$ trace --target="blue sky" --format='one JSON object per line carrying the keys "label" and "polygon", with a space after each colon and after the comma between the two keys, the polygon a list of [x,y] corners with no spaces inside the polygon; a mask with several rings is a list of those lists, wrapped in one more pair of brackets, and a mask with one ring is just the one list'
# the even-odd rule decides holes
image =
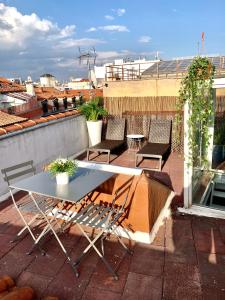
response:
{"label": "blue sky", "polygon": [[77,0],[66,0],[62,1],[50,0],[9,0],[0,2],[0,57],[1,61],[0,70],[0,76],[12,77],[20,76],[24,79],[30,74],[34,80],[44,73],[51,73],[61,80],[67,80],[70,76],[77,77],[86,75],[86,67],[78,63],[78,46],[86,50],[94,46],[98,54],[97,64],[109,62],[116,58],[145,56],[149,58],[154,58],[155,52],[159,51],[161,58],[166,59],[183,56],[197,55],[197,41],[201,42],[201,33],[205,31],[205,53],[212,54],[225,54],[224,48],[225,32],[225,20],[224,16],[225,6],[225,0],[191,0],[187,1],[181,0],[162,1],[141,0],[137,1],[127,0],[114,1],[100,0],[85,1]]}

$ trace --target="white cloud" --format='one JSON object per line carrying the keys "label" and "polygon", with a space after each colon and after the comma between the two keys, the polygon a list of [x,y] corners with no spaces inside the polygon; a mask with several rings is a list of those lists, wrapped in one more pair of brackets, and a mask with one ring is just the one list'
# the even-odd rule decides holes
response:
{"label": "white cloud", "polygon": [[139,43],[149,43],[151,41],[151,37],[149,36],[141,36],[139,39]]}
{"label": "white cloud", "polygon": [[174,8],[173,7],[172,12],[176,13],[178,11],[176,10],[178,9]]}
{"label": "white cloud", "polygon": [[106,31],[110,31],[125,32],[129,32],[129,30],[126,26],[122,25],[106,25],[108,26],[103,26],[97,27],[101,30]]}
{"label": "white cloud", "polygon": [[123,8],[120,8],[116,9],[112,9],[113,12],[118,16],[123,16],[126,12],[127,11]]}
{"label": "white cloud", "polygon": [[0,45],[0,49],[10,49],[13,47],[25,48],[28,43],[33,39],[37,40],[46,39],[50,40],[66,38],[74,34],[75,29],[75,25],[69,25],[63,28],[59,28],[58,25],[46,19],[42,19],[38,17],[35,13],[28,15],[24,15],[19,12],[15,7],[9,7],[0,2],[0,38],[1,42]]}
{"label": "white cloud", "polygon": [[87,47],[105,43],[105,41],[97,39],[83,38],[81,39],[67,39],[59,42],[58,45],[54,46],[57,48],[63,48],[63,49],[75,47],[83,46]]}
{"label": "white cloud", "polygon": [[74,25],[68,25],[60,31],[60,37],[64,38],[67,37],[72,36],[74,34],[76,26]]}
{"label": "white cloud", "polygon": [[90,27],[90,28],[85,31],[88,32],[93,32],[97,31],[97,28],[95,27]]}
{"label": "white cloud", "polygon": [[111,15],[105,15],[105,17],[104,15],[105,19],[110,20],[114,20],[114,17]]}

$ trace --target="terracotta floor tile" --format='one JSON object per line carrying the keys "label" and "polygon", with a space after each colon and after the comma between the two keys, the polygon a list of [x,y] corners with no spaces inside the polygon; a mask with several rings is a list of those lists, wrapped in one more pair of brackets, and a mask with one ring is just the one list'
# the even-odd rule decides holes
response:
{"label": "terracotta floor tile", "polygon": [[213,254],[207,254],[202,252],[198,252],[199,268],[201,276],[201,279],[203,286],[214,289],[220,289],[218,290],[224,289],[225,291],[225,279],[224,281],[225,275],[225,255]]}
{"label": "terracotta floor tile", "polygon": [[193,239],[192,231],[191,220],[179,219],[173,219],[169,218],[171,219],[167,219],[166,224],[166,235],[167,239],[170,238],[176,240],[174,239],[179,239],[181,236],[186,238],[189,239]]}
{"label": "terracotta floor tile", "polygon": [[148,276],[140,274],[133,273],[129,273],[123,294],[122,299],[127,300],[136,300],[138,299],[143,300],[148,299],[154,300],[158,300],[162,299],[162,278],[160,277]]}
{"label": "terracotta floor tile", "polygon": [[140,244],[138,244],[135,248],[130,267],[130,272],[142,274],[155,276],[162,275],[163,271],[164,263],[164,248],[162,247],[146,248]]}
{"label": "terracotta floor tile", "polygon": [[109,291],[104,290],[95,288],[88,287],[85,292],[82,298],[82,300],[119,300],[121,299],[121,295],[120,294]]}
{"label": "terracotta floor tile", "polygon": [[81,299],[81,298],[89,283],[91,275],[92,275],[94,268],[95,267],[87,266],[87,267],[80,270],[80,274],[79,278],[76,277],[74,272],[72,268],[69,263],[66,262],[57,274],[54,279],[50,284],[47,289],[44,293],[44,295],[58,295],[56,296],[60,298],[60,300],[66,299],[64,300],[75,299]]}
{"label": "terracotta floor tile", "polygon": [[165,247],[165,234],[166,226],[164,221],[164,224],[160,226],[160,227],[154,240],[152,243],[152,245],[158,246]]}
{"label": "terracotta floor tile", "polygon": [[32,262],[35,258],[33,256],[29,256],[25,254],[20,254],[16,252],[10,251],[10,253],[9,253],[3,257],[0,261],[0,276],[4,275],[8,274],[6,275],[12,276],[15,280],[24,270],[28,269],[27,268]]}
{"label": "terracotta floor tile", "polygon": [[96,287],[96,288],[114,292],[117,293],[122,293],[127,279],[127,273],[121,273],[118,269],[117,274],[119,278],[118,280],[115,280],[103,264],[101,265],[103,266],[98,266],[92,276],[90,281],[89,286],[93,288]]}
{"label": "terracotta floor tile", "polygon": [[166,262],[165,267],[164,281],[163,294],[163,299],[178,299],[176,300],[185,299],[202,299],[202,295],[200,279],[200,275],[197,266],[193,266],[191,265],[174,263]]}
{"label": "terracotta floor tile", "polygon": [[203,287],[202,290],[202,295],[204,300],[213,300],[211,299],[221,300],[225,299],[225,289],[216,289],[205,287]]}
{"label": "terracotta floor tile", "polygon": [[197,263],[197,259],[196,252],[193,240],[180,236],[180,238],[173,239],[169,238],[166,238],[166,242],[165,259],[166,261],[180,263],[191,264],[196,265]]}
{"label": "terracotta floor tile", "polygon": [[16,243],[11,243],[10,241],[12,240],[12,236],[7,234],[0,234],[0,251],[5,254],[10,251],[10,250],[16,246]]}
{"label": "terracotta floor tile", "polygon": [[48,253],[44,256],[43,256],[40,254],[37,255],[31,264],[28,268],[27,271],[32,273],[41,275],[49,277],[53,277],[57,274],[64,263],[66,259],[64,253],[60,253],[58,256],[50,254],[52,253]]}
{"label": "terracotta floor tile", "polygon": [[35,274],[35,277],[33,273],[32,273],[24,271],[19,277],[16,282],[16,285],[19,287],[29,286],[33,288],[35,292],[36,298],[39,299],[50,283],[53,279],[54,278],[38,275],[40,274]]}

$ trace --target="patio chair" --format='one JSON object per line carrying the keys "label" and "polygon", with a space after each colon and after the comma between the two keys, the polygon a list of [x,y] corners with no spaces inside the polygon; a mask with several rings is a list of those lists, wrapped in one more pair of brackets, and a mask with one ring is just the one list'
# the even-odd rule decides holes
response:
{"label": "patio chair", "polygon": [[[13,194],[13,189],[10,187],[10,191],[14,205],[18,212],[25,226],[18,232],[16,236],[11,242],[14,242],[18,240],[27,229],[34,241],[36,246],[40,240],[49,230],[45,227],[37,238],[33,232],[33,229],[43,223],[43,218],[32,199],[28,194],[26,200],[21,203],[15,201]],[[22,162],[23,163],[6,168],[2,169],[1,171],[4,177],[3,177],[9,187],[14,181],[23,180],[24,176],[31,175],[35,175],[35,169],[33,165],[33,161]],[[52,214],[51,213],[54,208],[58,203],[55,199],[47,198],[43,196],[37,196],[39,205],[44,209],[46,213]],[[34,214],[31,219],[27,220],[27,214]],[[27,253],[29,254],[33,251],[34,247]],[[42,249],[40,249],[43,253]]]}
{"label": "patio chair", "polygon": [[149,136],[148,143],[141,149],[136,153],[135,163],[135,167],[139,166],[138,165],[138,159],[140,158],[144,159],[145,158],[150,158],[159,159],[159,167],[156,169],[145,168],[147,169],[161,171],[162,167],[162,161],[166,162],[165,161],[169,155],[171,146],[170,147],[171,139],[171,120],[151,120]]}
{"label": "patio chair", "polygon": [[124,138],[125,128],[125,119],[123,118],[117,118],[113,119],[109,119],[107,124],[106,139],[96,145],[91,147],[87,149],[87,160],[89,160],[90,154],[90,152],[105,153],[107,153],[107,162],[109,165],[110,161],[110,155],[113,151],[117,150],[123,146],[124,146],[125,142]]}
{"label": "patio chair", "polygon": [[[109,203],[106,201],[100,201],[96,204],[91,198],[83,204],[81,208],[70,221],[75,223],[79,228],[90,244],[85,248],[81,254],[74,263],[74,268],[77,269],[83,257],[93,248],[99,256],[105,265],[108,270],[116,280],[118,280],[118,276],[116,272],[118,267],[115,269],[111,266],[104,256],[104,241],[109,234],[113,233],[117,236],[118,240],[124,249],[126,250],[125,253],[132,254],[132,250],[126,246],[120,236],[121,232],[119,227],[122,221],[126,214],[127,202],[129,195],[130,190],[135,177],[134,175],[128,176],[126,178],[118,188],[116,188],[112,195],[113,199],[111,203]],[[85,230],[86,226],[94,229],[95,231],[97,228],[97,234],[92,240],[88,235]],[[99,240],[101,243],[101,251],[97,248],[96,244]],[[125,232],[127,237],[129,237],[129,234],[123,226],[124,233]],[[132,168],[131,173],[132,175]]]}

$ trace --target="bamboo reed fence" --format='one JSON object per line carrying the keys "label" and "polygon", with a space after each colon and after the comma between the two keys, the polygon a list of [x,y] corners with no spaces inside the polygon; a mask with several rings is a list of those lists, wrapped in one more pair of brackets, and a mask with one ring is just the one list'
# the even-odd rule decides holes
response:
{"label": "bamboo reed fence", "polygon": [[[151,119],[171,119],[173,124],[172,128],[171,141],[171,147],[173,152],[183,153],[183,138],[179,141],[177,135],[177,130],[175,130],[175,125],[174,121],[176,113],[176,104],[179,97],[171,96],[162,96],[160,97],[108,97],[104,99],[104,105],[107,110],[111,116],[122,117],[126,118],[127,124],[127,134],[135,133],[139,134],[143,134],[147,140],[148,136]],[[221,127],[221,122],[225,122],[225,96],[219,96],[216,98],[215,115],[215,130],[219,130],[220,125]],[[180,129],[181,136],[183,137],[183,125]]]}

